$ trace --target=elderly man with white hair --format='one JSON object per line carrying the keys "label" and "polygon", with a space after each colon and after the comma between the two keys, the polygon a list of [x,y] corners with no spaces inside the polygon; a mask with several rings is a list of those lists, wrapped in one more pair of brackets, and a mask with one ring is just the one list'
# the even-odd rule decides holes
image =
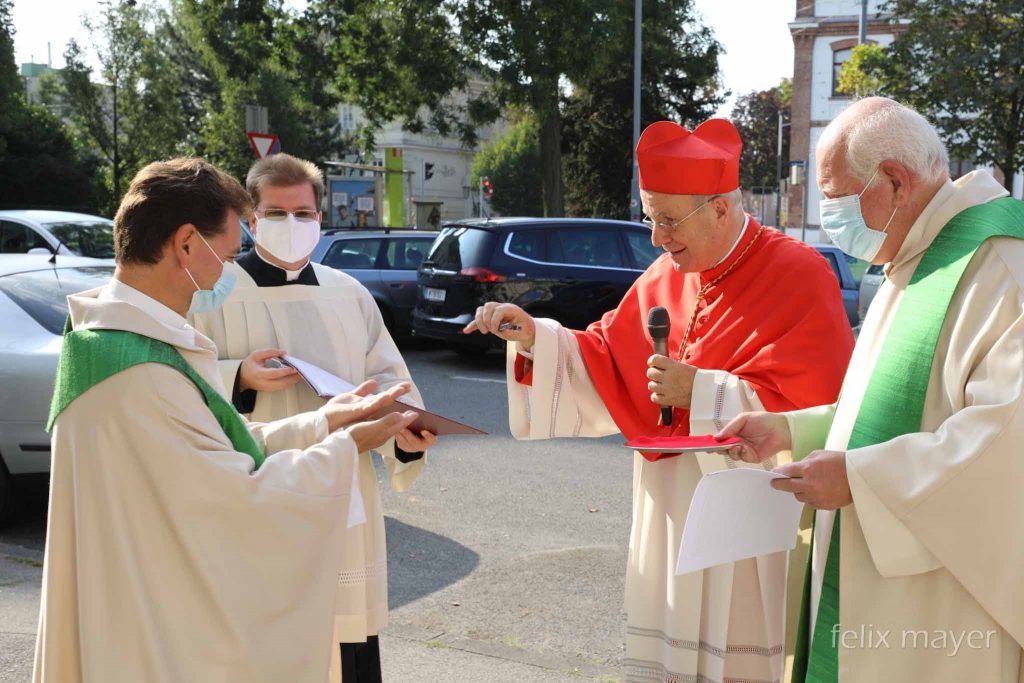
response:
{"label": "elderly man with white hair", "polygon": [[884,97],[857,101],[827,127],[817,147],[822,227],[847,253],[885,266],[886,278],[865,320],[838,403],[782,415],[750,413],[736,417],[719,436],[738,435],[745,441],[732,455],[754,463],[786,449],[796,461],[777,469],[789,477],[772,483],[817,509],[811,559],[792,681],[856,683],[901,681],[1010,683],[1024,681],[1021,644],[1024,640],[1024,495],[1024,457],[1024,227],[1024,204],[1012,198],[986,171],[976,171],[951,183],[946,152],[933,127],[918,114]]}

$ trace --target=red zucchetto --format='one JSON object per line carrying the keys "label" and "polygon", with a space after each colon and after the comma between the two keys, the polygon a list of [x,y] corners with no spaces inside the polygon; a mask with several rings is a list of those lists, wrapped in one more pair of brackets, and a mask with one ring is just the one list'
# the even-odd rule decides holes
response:
{"label": "red zucchetto", "polygon": [[727,193],[739,187],[739,165],[742,143],[738,132],[732,123],[724,119],[710,119],[691,131],[671,121],[659,121],[647,127],[638,141],[636,152],[639,168],[639,185],[641,189],[660,193],[690,195],[711,195]]}

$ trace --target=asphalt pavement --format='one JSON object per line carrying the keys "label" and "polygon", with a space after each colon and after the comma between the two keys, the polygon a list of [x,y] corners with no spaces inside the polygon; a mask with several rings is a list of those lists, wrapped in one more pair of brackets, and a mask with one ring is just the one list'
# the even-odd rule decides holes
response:
{"label": "asphalt pavement", "polygon": [[[440,681],[504,683],[618,680],[624,633],[623,587],[630,514],[632,455],[619,438],[518,442],[509,435],[503,356],[498,353],[470,359],[421,343],[403,352],[429,408],[488,431],[489,437],[444,437],[428,455],[427,467],[410,492],[397,494],[383,485],[388,544],[391,623],[380,639],[386,681]],[[24,487],[19,517],[0,532],[0,682],[23,683],[30,680],[45,533],[46,500],[45,481]]]}

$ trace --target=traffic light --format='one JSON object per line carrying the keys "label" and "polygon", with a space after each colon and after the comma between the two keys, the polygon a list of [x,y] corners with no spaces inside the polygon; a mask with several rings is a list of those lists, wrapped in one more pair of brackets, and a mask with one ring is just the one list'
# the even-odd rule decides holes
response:
{"label": "traffic light", "polygon": [[434,173],[433,168],[434,170],[434,163],[424,162],[424,180],[428,180],[431,179]]}
{"label": "traffic light", "polygon": [[493,186],[489,178],[485,177],[482,180],[483,195],[486,200],[490,200],[493,196],[494,190]]}

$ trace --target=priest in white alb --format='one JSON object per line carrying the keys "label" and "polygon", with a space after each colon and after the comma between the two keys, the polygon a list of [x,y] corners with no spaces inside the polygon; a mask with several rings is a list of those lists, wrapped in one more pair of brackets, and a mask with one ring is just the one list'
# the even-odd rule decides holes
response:
{"label": "priest in white alb", "polygon": [[[618,306],[584,331],[567,330],[553,320],[534,319],[513,303],[483,305],[466,331],[493,333],[512,343],[508,347],[508,393],[512,434],[521,439],[606,435],[620,432],[629,437],[714,434],[739,412],[755,409],[782,411],[835,400],[853,345],[836,278],[825,260],[812,248],[762,225],[743,210],[739,185],[740,137],[731,122],[714,118],[691,131],[666,120],[647,127],[637,146],[641,193],[653,245],[665,252],[642,274]],[[634,454],[633,516],[626,581],[626,681],[735,680],[778,681],[782,678],[786,553],[778,553],[676,576],[676,559],[690,500],[702,474],[734,465],[722,453],[677,456]],[[651,307],[666,307],[671,323],[668,345],[670,356],[654,355],[646,324]],[[662,405],[673,409],[670,426],[658,422]]]}
{"label": "priest in white alb", "polygon": [[189,681],[323,683],[328,675],[337,574],[342,565],[346,530],[364,521],[356,467],[360,451],[376,447],[413,422],[415,412],[394,413],[378,421],[360,422],[409,390],[405,384],[373,397],[346,394],[315,410],[270,424],[246,423],[231,405],[218,371],[216,347],[187,323],[186,313],[216,308],[230,290],[233,278],[224,264],[238,253],[241,241],[239,215],[248,210],[249,198],[236,180],[200,159],[180,159],[148,165],[132,181],[113,223],[117,268],[108,286],[68,298],[70,317],[64,338],[50,421],[52,428],[51,491],[34,675],[35,683],[178,683]]}
{"label": "priest in white alb", "polygon": [[[255,235],[256,247],[226,267],[237,279],[237,285],[221,309],[193,316],[196,328],[216,342],[224,385],[231,388],[234,407],[255,421],[267,422],[318,409],[325,403],[291,368],[267,368],[266,362],[285,353],[315,365],[354,384],[373,379],[382,391],[411,381],[409,371],[386,326],[374,298],[362,284],[349,275],[311,261],[311,255],[321,236],[321,204],[325,189],[321,171],[312,163],[282,153],[260,159],[251,167],[245,183],[255,205],[248,221]],[[381,670],[378,634],[388,621],[387,552],[383,509],[372,457],[365,452],[359,461],[359,484],[366,511],[366,523],[347,530],[343,539],[343,564],[337,576],[338,587],[334,635],[337,646],[332,656],[331,682],[380,683]],[[405,430],[379,448],[393,490],[407,491],[424,467],[426,450],[437,441],[433,433]],[[419,408],[423,404],[415,385],[404,400]],[[345,248],[346,242],[338,242],[335,248]]]}
{"label": "priest in white alb", "polygon": [[790,477],[772,483],[817,509],[793,678],[795,683],[873,683],[881,681],[1024,683],[1021,645],[1024,641],[1024,457],[1024,203],[1010,197],[986,170],[950,181],[947,153],[935,129],[919,114],[889,99],[871,97],[853,104],[824,130],[817,147],[822,227],[847,254],[885,266],[885,279],[866,316],[838,403],[782,415],[742,414],[722,432],[746,440],[734,455],[756,463],[780,450],[791,450],[796,461],[778,469]]}

